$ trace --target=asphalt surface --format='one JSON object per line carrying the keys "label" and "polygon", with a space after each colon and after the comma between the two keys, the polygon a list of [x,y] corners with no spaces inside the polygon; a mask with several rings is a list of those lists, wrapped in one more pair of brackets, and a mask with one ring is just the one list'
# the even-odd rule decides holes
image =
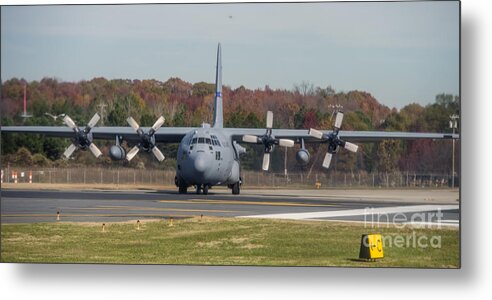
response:
{"label": "asphalt surface", "polygon": [[[0,213],[2,223],[57,222],[57,212],[59,212],[59,221],[76,222],[114,222],[141,219],[160,219],[196,217],[205,216],[263,218],[309,220],[364,222],[369,225],[391,223],[450,226],[459,226],[459,206],[456,200],[457,193],[438,191],[419,191],[421,199],[415,199],[416,192],[410,190],[397,192],[393,191],[377,190],[366,192],[349,191],[333,192],[329,190],[311,191],[265,191],[257,190],[246,192],[240,195],[231,195],[227,190],[211,190],[210,195],[178,194],[175,190],[147,191],[136,190],[124,191],[93,190],[89,191],[71,190],[37,190],[7,189],[1,191]],[[442,201],[431,201],[442,197]]]}

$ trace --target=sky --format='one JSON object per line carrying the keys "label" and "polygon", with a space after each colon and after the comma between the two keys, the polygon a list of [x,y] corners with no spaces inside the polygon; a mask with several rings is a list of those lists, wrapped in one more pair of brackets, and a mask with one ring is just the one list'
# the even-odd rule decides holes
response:
{"label": "sky", "polygon": [[197,4],[26,6],[2,6],[1,11],[1,81],[16,77],[30,81],[50,77],[65,81],[89,80],[95,77],[104,77],[110,79],[154,79],[165,81],[171,77],[178,77],[191,83],[215,81],[216,48],[219,41],[222,47],[223,83],[234,89],[242,85],[251,89],[269,87],[273,89],[293,89],[294,85],[307,82],[320,87],[332,86],[336,91],[360,90],[371,93],[380,103],[399,109],[410,103],[431,104],[439,93],[459,94],[459,3],[455,1],[420,2],[318,3]]}

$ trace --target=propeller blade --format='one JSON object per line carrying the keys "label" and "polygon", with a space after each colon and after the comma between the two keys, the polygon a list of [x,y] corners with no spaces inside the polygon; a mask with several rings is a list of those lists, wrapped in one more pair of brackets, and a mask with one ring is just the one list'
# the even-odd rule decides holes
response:
{"label": "propeller blade", "polygon": [[67,147],[63,154],[65,157],[66,158],[68,159],[73,153],[77,148],[77,145],[76,147],[73,143],[68,147]]}
{"label": "propeller blade", "polygon": [[285,139],[279,139],[279,145],[285,147],[292,147],[294,146],[294,142],[293,140]]}
{"label": "propeller blade", "polygon": [[97,158],[102,155],[102,153],[94,143],[91,143],[89,146],[89,148],[93,155]]}
{"label": "propeller blade", "polygon": [[165,120],[163,116],[161,116],[154,124],[152,127],[153,130],[156,131],[164,124]]}
{"label": "propeller blade", "polygon": [[264,171],[268,171],[270,162],[270,153],[264,153],[263,159],[262,168]]}
{"label": "propeller blade", "polygon": [[257,136],[249,135],[244,135],[242,139],[244,141],[242,142],[250,143],[254,143],[254,144],[258,143],[258,138]]}
{"label": "propeller blade", "polygon": [[326,153],[326,154],[324,158],[322,166],[325,168],[329,168],[331,162],[332,156],[332,154],[330,153]]}
{"label": "propeller blade", "polygon": [[309,135],[318,139],[322,139],[324,134],[322,132],[312,128],[310,128],[308,132]]}
{"label": "propeller blade", "polygon": [[266,122],[266,127],[267,129],[271,129],[273,126],[273,112],[269,111],[267,111]]}
{"label": "propeller blade", "polygon": [[343,112],[339,111],[337,113],[334,127],[338,129],[342,127],[341,126],[343,119],[344,115]]}
{"label": "propeller blade", "polygon": [[135,146],[127,153],[126,158],[129,161],[131,161],[134,157],[139,151],[139,147],[137,146]]}
{"label": "propeller blade", "polygon": [[152,148],[152,152],[159,162],[162,162],[165,158],[161,151],[159,150],[157,146],[155,146]]}
{"label": "propeller blade", "polygon": [[348,150],[348,151],[355,152],[353,153],[357,152],[358,148],[358,145],[348,142],[345,142],[344,148]]}
{"label": "propeller blade", "polygon": [[70,128],[75,130],[77,127],[74,121],[67,115],[63,118],[64,123],[69,127],[70,127]]}
{"label": "propeller blade", "polygon": [[87,126],[88,127],[92,129],[97,123],[100,119],[101,118],[99,114],[96,112],[95,114],[89,122]]}
{"label": "propeller blade", "polygon": [[129,117],[127,118],[127,122],[136,132],[140,128],[139,124],[131,117]]}

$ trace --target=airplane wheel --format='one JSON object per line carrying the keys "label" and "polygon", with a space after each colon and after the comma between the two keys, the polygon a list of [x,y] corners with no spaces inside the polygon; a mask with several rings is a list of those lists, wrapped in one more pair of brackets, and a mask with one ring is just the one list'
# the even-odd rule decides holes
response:
{"label": "airplane wheel", "polygon": [[187,192],[187,187],[185,186],[180,186],[179,189],[179,194],[186,194]]}
{"label": "airplane wheel", "polygon": [[232,187],[232,194],[236,195],[239,194],[240,194],[240,185],[238,181],[237,183],[235,183]]}
{"label": "airplane wheel", "polygon": [[208,189],[209,189],[208,185],[204,185],[203,188],[203,194],[206,195],[208,194]]}

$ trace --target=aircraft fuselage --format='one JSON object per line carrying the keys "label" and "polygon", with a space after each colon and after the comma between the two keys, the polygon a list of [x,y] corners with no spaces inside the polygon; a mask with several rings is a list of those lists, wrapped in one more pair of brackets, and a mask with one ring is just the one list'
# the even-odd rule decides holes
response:
{"label": "aircraft fuselage", "polygon": [[230,136],[221,128],[211,128],[207,125],[202,128],[198,128],[186,134],[183,138],[179,146],[177,155],[176,184],[179,187],[200,186],[231,185],[239,182],[239,157]]}

